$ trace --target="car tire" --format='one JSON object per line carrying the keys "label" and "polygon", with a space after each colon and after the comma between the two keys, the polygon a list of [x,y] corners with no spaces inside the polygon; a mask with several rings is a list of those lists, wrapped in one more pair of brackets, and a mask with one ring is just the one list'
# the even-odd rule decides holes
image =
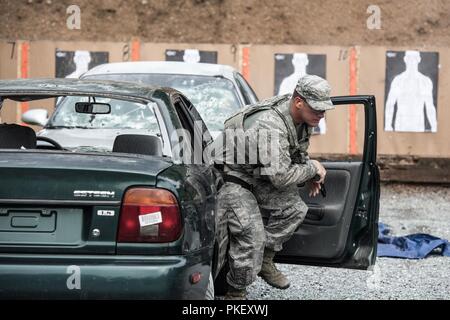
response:
{"label": "car tire", "polygon": [[210,271],[209,276],[208,284],[205,295],[205,300],[214,300],[215,296],[214,287],[214,282],[212,274]]}

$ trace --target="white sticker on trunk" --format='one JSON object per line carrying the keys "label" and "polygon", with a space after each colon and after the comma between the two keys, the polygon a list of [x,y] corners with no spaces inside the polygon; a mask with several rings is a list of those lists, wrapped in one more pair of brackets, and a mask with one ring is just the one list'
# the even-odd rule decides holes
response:
{"label": "white sticker on trunk", "polygon": [[141,227],[143,227],[160,223],[162,222],[162,217],[161,212],[153,212],[155,213],[151,213],[139,216],[139,222]]}

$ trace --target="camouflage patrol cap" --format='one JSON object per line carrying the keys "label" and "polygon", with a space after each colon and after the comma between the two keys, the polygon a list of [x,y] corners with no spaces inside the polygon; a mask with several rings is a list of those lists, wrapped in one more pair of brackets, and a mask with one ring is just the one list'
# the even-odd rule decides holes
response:
{"label": "camouflage patrol cap", "polygon": [[295,89],[298,94],[302,96],[311,107],[313,109],[317,111],[326,111],[335,108],[330,98],[330,93],[331,89],[329,83],[324,79],[318,76],[314,75],[305,75],[299,79],[297,85]]}

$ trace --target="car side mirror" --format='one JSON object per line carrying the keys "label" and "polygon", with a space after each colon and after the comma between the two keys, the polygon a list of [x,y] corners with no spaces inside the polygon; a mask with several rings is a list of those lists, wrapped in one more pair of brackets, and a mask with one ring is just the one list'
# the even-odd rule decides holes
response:
{"label": "car side mirror", "polygon": [[21,118],[24,123],[32,125],[44,126],[47,124],[48,120],[48,111],[45,109],[31,109],[22,114]]}

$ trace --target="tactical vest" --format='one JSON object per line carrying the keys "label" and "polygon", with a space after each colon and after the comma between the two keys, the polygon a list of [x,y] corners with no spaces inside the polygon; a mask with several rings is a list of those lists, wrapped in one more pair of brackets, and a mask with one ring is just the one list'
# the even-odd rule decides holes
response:
{"label": "tactical vest", "polygon": [[[297,164],[306,163],[307,153],[301,150],[299,142],[297,139],[287,121],[289,121],[277,107],[277,105],[285,102],[291,98],[291,95],[287,94],[287,95],[278,96],[247,107],[243,109],[226,120],[224,124],[224,130],[231,129],[235,130],[238,129],[244,130],[244,124],[246,119],[252,115],[264,111],[271,111],[276,113],[282,120],[287,128],[289,145],[289,150],[292,162]],[[301,128],[302,132],[308,128],[305,123]]]}

